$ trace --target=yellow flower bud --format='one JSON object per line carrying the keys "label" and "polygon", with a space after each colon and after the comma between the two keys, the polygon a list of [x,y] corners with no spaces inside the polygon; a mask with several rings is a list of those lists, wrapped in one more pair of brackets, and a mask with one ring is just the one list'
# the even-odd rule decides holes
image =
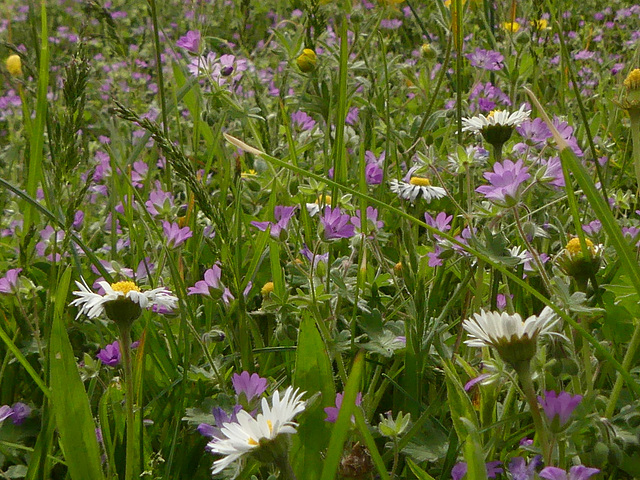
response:
{"label": "yellow flower bud", "polygon": [[261,290],[261,293],[263,297],[267,297],[274,289],[274,283],[270,281],[270,282],[265,283]]}
{"label": "yellow flower bud", "polygon": [[305,48],[302,53],[297,59],[297,64],[301,71],[305,73],[311,72],[315,69],[317,61],[317,56],[313,49]]}
{"label": "yellow flower bud", "polygon": [[14,77],[18,76],[22,76],[22,65],[20,56],[15,54],[10,56],[6,60],[6,67],[9,73]]}

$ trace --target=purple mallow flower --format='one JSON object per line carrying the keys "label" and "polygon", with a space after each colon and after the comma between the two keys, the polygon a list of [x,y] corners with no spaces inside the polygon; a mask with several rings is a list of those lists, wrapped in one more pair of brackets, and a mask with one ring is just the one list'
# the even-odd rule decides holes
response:
{"label": "purple mallow flower", "polygon": [[538,454],[527,464],[526,460],[522,457],[516,457],[512,459],[508,466],[508,469],[511,474],[513,480],[534,480],[535,478],[536,468],[542,464],[542,457]]}
{"label": "purple mallow flower", "polygon": [[571,467],[568,473],[564,470],[556,467],[545,467],[539,474],[540,477],[548,480],[586,480],[601,471],[596,468],[591,468],[580,465]]}
{"label": "purple mallow flower", "polygon": [[303,111],[299,111],[292,114],[291,118],[294,129],[301,131],[307,131],[312,129],[316,124],[316,122],[313,118]]}
{"label": "purple mallow flower", "polygon": [[286,230],[288,227],[290,221],[295,213],[296,207],[284,206],[276,206],[274,209],[274,217],[277,222],[261,222],[253,221],[249,223],[255,227],[262,231],[266,231],[270,226],[270,235],[275,239],[285,239],[286,235]]}
{"label": "purple mallow flower", "polygon": [[0,423],[2,422],[13,415],[14,413],[12,409],[12,408],[7,405],[2,405],[4,406],[0,406]]}
{"label": "purple mallow flower", "polygon": [[[361,218],[361,211],[359,210],[356,211],[356,215],[351,217],[351,221],[359,230],[363,232],[367,232],[371,230],[376,231],[384,227],[384,222],[378,219],[379,213],[377,209],[369,205],[366,209],[366,220],[363,222]],[[373,228],[369,228],[370,225]]]}
{"label": "purple mallow flower", "polygon": [[[502,462],[498,461],[492,461],[485,464],[488,479],[489,478],[495,478],[499,474],[503,472],[503,469],[501,468]],[[466,462],[459,462],[452,468],[451,475],[452,480],[460,480],[466,476],[467,470],[467,466]]]}
{"label": "purple mallow flower", "polygon": [[30,415],[32,410],[27,404],[21,402],[17,402],[10,408],[13,412],[12,419],[13,424],[17,425],[21,425]]}
{"label": "purple mallow flower", "polygon": [[186,35],[182,37],[176,42],[176,46],[187,50],[190,52],[197,53],[199,50],[199,48],[201,37],[200,31],[196,30],[194,31],[188,31]]}
{"label": "purple mallow flower", "polygon": [[239,397],[243,394],[245,395],[247,402],[251,402],[255,398],[263,394],[267,388],[267,379],[261,377],[256,373],[250,375],[248,371],[243,371],[240,375],[234,374],[232,378],[232,382],[235,392]]}
{"label": "purple mallow flower", "polygon": [[212,410],[215,425],[211,425],[206,423],[202,423],[198,425],[197,430],[201,435],[212,438],[214,442],[221,435],[220,427],[226,423],[237,423],[237,413],[242,409],[242,405],[236,405],[230,415],[226,411],[219,407],[214,407]]}
{"label": "purple mallow flower", "polygon": [[121,355],[119,346],[119,342],[117,340],[110,344],[106,345],[105,348],[100,350],[96,356],[96,358],[100,360],[105,366],[113,367],[119,364],[121,360]]}
{"label": "purple mallow flower", "polygon": [[382,183],[383,177],[383,170],[382,166],[384,162],[385,158],[385,152],[382,152],[379,157],[376,157],[374,153],[370,151],[366,151],[365,155],[365,159],[367,163],[365,167],[365,179],[367,184],[372,185],[377,185]]}
{"label": "purple mallow flower", "polygon": [[504,58],[502,54],[496,51],[488,50],[477,48],[473,53],[466,55],[472,66],[486,70],[495,71],[501,70],[504,66],[503,62]]}
{"label": "purple mallow flower", "polygon": [[324,239],[328,240],[346,238],[352,237],[355,233],[355,227],[350,221],[351,217],[347,214],[342,214],[339,207],[333,208],[326,206],[323,215],[320,219],[322,225],[324,229]]}
{"label": "purple mallow flower", "polygon": [[[447,215],[446,212],[440,212],[435,218],[431,216],[428,212],[425,212],[425,220],[426,224],[442,232],[448,232],[451,228],[451,224],[453,217],[452,215]],[[434,233],[434,238],[441,241],[441,237]]]}
{"label": "purple mallow flower", "polygon": [[13,293],[17,292],[18,288],[18,276],[22,270],[21,268],[8,270],[4,277],[0,279],[0,293]]}
{"label": "purple mallow flower", "polygon": [[[324,410],[327,415],[325,419],[326,422],[335,423],[337,420],[339,412],[340,411],[344,395],[344,393],[337,393],[335,401],[335,407],[325,407]],[[360,406],[362,401],[362,394],[360,391],[357,395],[355,402],[355,406]]]}
{"label": "purple mallow flower", "polygon": [[197,282],[193,287],[189,287],[188,291],[188,295],[200,294],[199,295],[211,296],[211,288],[215,291],[222,292],[222,299],[227,305],[234,298],[228,288],[224,287],[220,280],[221,278],[221,270],[220,266],[216,264],[212,268],[205,271],[204,279]]}
{"label": "purple mallow flower", "polygon": [[513,206],[519,200],[519,190],[521,185],[530,178],[527,167],[523,165],[522,159],[515,163],[507,158],[503,163],[496,162],[493,168],[493,172],[484,172],[483,177],[490,182],[490,185],[484,185],[477,188],[476,191],[483,194],[488,199],[503,206]]}
{"label": "purple mallow flower", "polygon": [[545,391],[545,397],[538,396],[538,400],[543,408],[549,422],[553,429],[561,428],[567,423],[572,413],[580,403],[583,397],[580,395],[571,395],[570,393],[562,391],[559,394],[554,391]]}
{"label": "purple mallow flower", "polygon": [[179,246],[183,244],[188,238],[192,237],[193,234],[190,228],[187,226],[180,228],[179,224],[174,222],[170,223],[167,221],[163,221],[162,224],[164,233],[167,239],[168,246],[174,248]]}

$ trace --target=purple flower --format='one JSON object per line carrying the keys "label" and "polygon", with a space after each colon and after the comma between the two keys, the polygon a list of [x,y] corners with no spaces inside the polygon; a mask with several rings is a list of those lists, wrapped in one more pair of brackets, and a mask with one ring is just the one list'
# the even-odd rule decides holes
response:
{"label": "purple flower", "polygon": [[380,21],[380,28],[385,29],[394,30],[399,28],[402,24],[402,20],[398,19],[384,19]]}
{"label": "purple flower", "polygon": [[301,131],[307,131],[312,129],[316,125],[316,121],[304,111],[299,111],[292,114],[291,117],[294,129]]}
{"label": "purple flower", "polygon": [[564,175],[562,169],[562,165],[559,157],[552,157],[545,161],[544,160],[540,163],[545,167],[545,171],[540,179],[541,182],[544,182],[556,187],[561,188],[565,187]]}
{"label": "purple flower", "polygon": [[580,465],[571,467],[569,473],[562,469],[555,467],[545,467],[539,474],[540,477],[548,480],[586,480],[601,471],[596,468],[591,468]]}
{"label": "purple flower", "polygon": [[536,468],[542,464],[542,457],[539,454],[530,461],[528,465],[523,457],[516,457],[512,459],[508,466],[508,469],[512,476],[512,480],[534,480],[535,478]]}
{"label": "purple flower", "polygon": [[472,66],[486,70],[495,71],[501,70],[504,66],[503,64],[504,58],[502,54],[496,51],[488,50],[477,48],[473,53],[466,55]]}
{"label": "purple flower", "polygon": [[[431,216],[428,212],[425,212],[425,220],[426,224],[442,232],[448,232],[451,228],[451,224],[453,217],[452,215],[447,216],[446,212],[440,212],[435,218]],[[436,234],[433,235],[435,239],[439,240],[442,238]]]}
{"label": "purple flower", "polygon": [[567,392],[561,391],[559,394],[554,391],[545,391],[545,397],[538,396],[538,400],[543,408],[549,422],[554,430],[563,427],[568,421],[572,413],[580,403],[583,397],[580,395],[572,395]]}
{"label": "purple flower", "polygon": [[490,374],[486,373],[478,375],[478,376],[471,379],[464,385],[464,390],[468,392],[469,391],[476,385],[481,382],[485,379],[491,376]]}
{"label": "purple flower", "polygon": [[32,410],[27,404],[20,402],[16,402],[11,408],[13,413],[12,417],[12,421],[14,425],[21,425],[30,415]]}
{"label": "purple flower", "polygon": [[200,31],[196,30],[194,31],[188,31],[186,35],[182,37],[176,42],[176,46],[187,50],[190,52],[197,53],[199,50],[199,48],[201,37]]}
{"label": "purple flower", "polygon": [[527,167],[523,165],[522,160],[518,160],[516,164],[507,158],[502,164],[497,162],[494,165],[493,172],[485,172],[483,175],[485,179],[489,181],[491,185],[486,185],[478,187],[476,191],[485,195],[490,200],[497,204],[502,204],[502,206],[512,206],[518,201],[520,185],[530,178]]}
{"label": "purple flower", "polygon": [[12,408],[7,405],[2,405],[4,406],[0,406],[0,423],[2,422],[14,414]]}
{"label": "purple flower", "polygon": [[300,254],[301,254],[310,262],[312,262],[314,267],[317,267],[318,263],[321,262],[328,263],[328,253],[324,254],[318,254],[314,255],[314,253],[310,250],[306,244],[303,244],[303,248],[300,250]]}
{"label": "purple flower", "polygon": [[221,277],[221,270],[220,266],[216,264],[212,268],[205,271],[204,279],[197,282],[193,287],[189,287],[188,291],[188,295],[194,295],[196,294],[208,296],[212,296],[212,290],[219,295],[226,304],[229,304],[234,298],[229,289],[225,287],[220,281]]}
{"label": "purple flower", "polygon": [[261,377],[256,373],[250,375],[248,371],[243,371],[240,375],[234,374],[232,378],[232,383],[237,395],[240,396],[244,394],[247,402],[251,402],[254,398],[263,394],[267,388],[267,379]]}
{"label": "purple flower", "polygon": [[557,117],[554,117],[552,123],[556,128],[561,137],[565,140],[574,153],[579,157],[583,156],[583,152],[578,145],[577,140],[573,135],[573,127],[568,124],[567,122],[563,121]]}
{"label": "purple flower", "polygon": [[377,209],[369,205],[366,210],[366,220],[363,222],[361,218],[361,211],[359,210],[356,211],[356,215],[351,217],[351,221],[360,231],[365,232],[369,231],[368,225],[372,226],[371,230],[377,230],[384,227],[384,222],[378,219],[378,215],[379,213]]}
{"label": "purple flower", "polygon": [[230,416],[226,411],[219,407],[214,407],[212,410],[215,425],[213,425],[202,423],[198,425],[197,430],[201,435],[212,438],[214,442],[221,434],[220,428],[226,423],[237,423],[237,413],[242,409],[242,405],[236,405]]}
{"label": "purple flower", "polygon": [[188,238],[192,237],[193,234],[190,228],[187,226],[180,228],[177,222],[170,223],[167,221],[163,221],[162,224],[164,233],[167,239],[168,246],[174,248],[179,246],[183,244]]}
{"label": "purple flower", "polygon": [[385,151],[377,158],[374,153],[370,151],[366,151],[365,156],[367,164],[365,167],[365,179],[368,185],[377,185],[382,183],[383,177],[383,170],[382,166],[384,162],[385,158]]}
{"label": "purple flower", "polygon": [[345,119],[345,123],[348,125],[354,125],[358,122],[359,118],[359,110],[357,107],[353,107],[351,108],[350,108],[347,114]]}
{"label": "purple flower", "polygon": [[18,276],[22,269],[20,268],[8,270],[4,277],[0,279],[0,293],[16,293],[18,290]]}
{"label": "purple flower", "polygon": [[105,366],[113,367],[119,364],[121,360],[121,355],[119,346],[119,342],[117,340],[110,344],[106,345],[105,348],[100,350],[96,356],[96,358],[100,360]]}
{"label": "purple flower", "polygon": [[347,214],[342,214],[339,207],[333,208],[326,206],[323,215],[320,219],[322,225],[324,229],[324,236],[325,240],[348,238],[352,237],[355,233],[355,228],[353,224],[349,223],[351,217]]}
{"label": "purple flower", "polygon": [[551,132],[545,122],[540,118],[536,118],[532,120],[526,120],[520,125],[515,130],[522,136],[526,144],[530,146],[541,147],[548,139],[552,138]]}
{"label": "purple flower", "polygon": [[[337,420],[340,409],[342,404],[344,393],[337,393],[335,401],[335,407],[325,407],[324,410],[327,416],[325,419],[326,422],[335,423]],[[360,406],[362,401],[362,392],[358,392],[355,402],[355,406]]]}
{"label": "purple flower", "polygon": [[276,206],[274,209],[274,217],[277,223],[269,222],[261,222],[253,221],[249,223],[261,231],[266,231],[270,226],[270,236],[276,239],[286,240],[286,230],[288,227],[290,221],[295,213],[296,207],[286,206]]}
{"label": "purple flower", "polygon": [[166,214],[170,213],[174,205],[174,201],[173,196],[170,192],[166,192],[161,189],[159,185],[158,185],[157,189],[150,192],[149,199],[144,203],[150,215],[155,216],[159,215],[162,213]]}
{"label": "purple flower", "polygon": [[[488,478],[495,478],[497,474],[502,473],[504,469],[500,468],[503,462],[497,461],[492,461],[485,464],[486,469]],[[467,471],[467,466],[466,462],[458,462],[452,469],[451,474],[452,480],[460,480],[466,475]]]}

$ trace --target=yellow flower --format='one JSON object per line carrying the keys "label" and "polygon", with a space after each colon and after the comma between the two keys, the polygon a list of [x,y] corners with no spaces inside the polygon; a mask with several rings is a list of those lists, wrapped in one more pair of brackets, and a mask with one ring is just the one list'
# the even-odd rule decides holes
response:
{"label": "yellow flower", "polygon": [[[581,254],[582,250],[579,238],[575,237],[568,242],[565,248],[570,255],[574,255]],[[592,255],[595,254],[595,248],[593,242],[589,239],[585,238],[585,243],[588,249]]]}
{"label": "yellow flower", "polygon": [[312,71],[315,69],[317,61],[317,56],[313,49],[305,48],[300,56],[299,55],[296,61],[298,66],[302,72],[307,73]]}
{"label": "yellow flower", "polygon": [[513,33],[517,33],[520,29],[521,28],[519,23],[514,21],[515,22],[503,22],[502,27],[507,31]]}
{"label": "yellow flower", "polygon": [[622,84],[629,90],[636,90],[640,89],[640,69],[636,68],[637,69],[632,70]]}
{"label": "yellow flower", "polygon": [[270,281],[270,282],[265,283],[261,290],[261,293],[263,297],[267,297],[274,289],[274,283]]}
{"label": "yellow flower", "polygon": [[536,30],[540,31],[544,30],[548,30],[551,28],[549,27],[548,26],[548,21],[545,19],[538,19],[540,20],[536,20],[530,21],[530,25]]}
{"label": "yellow flower", "polygon": [[9,56],[6,60],[6,67],[9,73],[14,77],[18,76],[22,76],[22,70],[21,59],[18,55],[13,55]]}
{"label": "yellow flower", "polygon": [[431,181],[427,178],[411,176],[409,183],[412,185],[423,186],[431,186]]}

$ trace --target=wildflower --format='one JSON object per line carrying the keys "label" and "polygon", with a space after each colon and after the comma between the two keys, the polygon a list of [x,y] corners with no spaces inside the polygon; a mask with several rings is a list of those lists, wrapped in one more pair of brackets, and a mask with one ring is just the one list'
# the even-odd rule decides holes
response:
{"label": "wildflower", "polygon": [[571,467],[569,473],[562,469],[555,467],[546,467],[538,474],[541,478],[549,480],[586,480],[601,471],[596,468],[591,468],[580,465]]}
{"label": "wildflower", "polygon": [[367,163],[365,167],[365,180],[367,184],[372,185],[377,185],[382,183],[384,173],[382,166],[385,160],[386,154],[385,152],[382,152],[378,158],[372,151],[367,150],[365,153],[365,159]]}
{"label": "wildflower", "polygon": [[[488,478],[496,478],[497,475],[503,472],[503,469],[501,468],[502,462],[498,461],[494,461],[485,463],[486,473]],[[451,472],[451,476],[452,480],[460,480],[465,477],[468,468],[466,462],[458,462],[453,468]]]}
{"label": "wildflower", "polygon": [[244,371],[240,374],[234,374],[232,378],[232,383],[235,391],[238,396],[244,395],[247,401],[250,402],[255,398],[263,394],[267,388],[267,379],[261,377],[256,373],[250,375],[248,371]]}
{"label": "wildflower", "polygon": [[272,291],[273,293],[274,287],[274,283],[270,281],[271,282],[266,282],[261,289],[261,294],[264,298],[265,297],[269,296]]}
{"label": "wildflower", "polygon": [[175,222],[171,223],[167,221],[163,221],[162,224],[164,233],[167,239],[167,245],[171,248],[175,248],[181,245],[189,238],[193,236],[191,229],[187,226],[180,228],[179,224]]}
{"label": "wildflower", "polygon": [[557,258],[558,265],[565,274],[581,281],[589,278],[599,270],[601,264],[603,248],[601,244],[596,245],[589,239],[585,237],[586,252],[583,252],[579,238],[574,237],[567,243],[565,247],[559,254]]}
{"label": "wildflower", "polygon": [[307,260],[313,264],[314,268],[317,267],[320,262],[327,264],[329,255],[328,252],[324,254],[316,254],[310,250],[306,244],[303,244],[303,248],[300,250],[300,254],[302,254]]}
{"label": "wildflower", "polygon": [[236,405],[230,415],[226,411],[219,407],[213,407],[212,412],[214,419],[214,425],[204,423],[200,423],[197,428],[197,431],[202,435],[212,438],[211,442],[216,442],[222,435],[219,427],[220,427],[226,423],[237,423],[237,413],[242,409],[242,405]]}
{"label": "wildflower", "polygon": [[11,419],[14,425],[20,425],[30,416],[32,409],[26,404],[21,402],[17,402],[11,407],[12,413]]}
{"label": "wildflower", "polygon": [[484,185],[477,188],[476,191],[483,194],[486,198],[495,203],[502,206],[513,206],[517,204],[520,196],[520,187],[524,182],[530,178],[527,167],[523,165],[522,159],[514,163],[507,158],[503,163],[496,162],[493,167],[493,172],[486,172],[482,175],[490,182],[490,185]]}
{"label": "wildflower", "polygon": [[[451,224],[453,217],[452,215],[447,215],[446,212],[440,212],[435,218],[431,216],[428,212],[425,212],[425,220],[426,224],[442,232],[448,232],[451,228]],[[441,240],[441,237],[434,233],[434,238],[437,240]]]}
{"label": "wildflower", "polygon": [[349,238],[355,234],[355,228],[353,224],[349,223],[351,218],[348,214],[342,214],[339,207],[333,208],[327,206],[324,210],[324,213],[320,220],[324,230],[324,239],[327,240]]}
{"label": "wildflower", "polygon": [[307,73],[311,72],[316,69],[317,60],[317,56],[314,50],[307,48],[305,48],[300,56],[298,56],[296,62],[298,66],[302,72]]}
{"label": "wildflower", "polygon": [[21,268],[8,270],[4,277],[0,278],[0,293],[16,293],[18,290],[18,276],[22,270]]}
{"label": "wildflower", "polygon": [[517,111],[511,113],[501,110],[494,110],[487,116],[480,114],[478,116],[462,118],[462,122],[463,126],[462,131],[468,131],[475,134],[480,133],[486,141],[496,148],[503,145],[510,138],[514,128],[522,124],[529,116],[531,111],[525,109],[527,105],[523,104]]}
{"label": "wildflower", "polygon": [[265,456],[272,456],[275,462],[278,449],[277,444],[281,439],[285,441],[284,435],[296,433],[297,424],[293,420],[296,415],[305,410],[305,402],[301,400],[305,392],[299,393],[297,388],[294,392],[293,387],[288,387],[281,398],[279,392],[274,393],[271,407],[266,399],[262,398],[262,412],[254,418],[244,410],[240,410],[237,414],[237,422],[224,423],[221,428],[221,435],[214,441],[210,442],[207,446],[212,453],[224,455],[221,459],[214,461],[212,473],[217,474],[232,463],[246,455],[260,451]]}
{"label": "wildflower", "polygon": [[437,52],[433,47],[432,45],[428,43],[424,43],[421,47],[420,51],[423,57],[428,59],[431,60],[435,59],[437,56]]}
{"label": "wildflower", "polygon": [[325,205],[332,206],[332,199],[330,195],[320,195],[314,203],[306,203],[307,210],[312,217],[316,215],[320,212],[321,208],[320,207]]}
{"label": "wildflower", "polygon": [[401,199],[410,200],[412,204],[420,195],[429,203],[433,200],[446,196],[446,191],[441,187],[436,187],[432,186],[430,180],[423,177],[411,176],[408,182],[398,180],[394,179],[390,181],[390,190],[398,195]]}
{"label": "wildflower", "polygon": [[522,122],[516,129],[517,131],[523,139],[525,144],[528,146],[539,148],[543,147],[546,141],[552,138],[552,134],[545,122],[540,118],[536,118],[532,120],[528,119]]}
{"label": "wildflower", "polygon": [[527,464],[526,460],[522,457],[514,457],[508,465],[508,469],[511,474],[511,478],[514,480],[535,480],[536,468],[542,464],[542,456],[537,455]]}
{"label": "wildflower", "polygon": [[117,340],[110,344],[106,345],[105,348],[100,350],[96,356],[103,364],[108,366],[113,367],[119,364],[121,360],[121,355],[119,346],[119,342]]}
{"label": "wildflower", "polygon": [[[344,395],[344,393],[337,393],[335,400],[335,407],[325,407],[324,410],[327,416],[326,415],[325,421],[331,423],[335,423],[337,420],[339,412],[340,411]],[[362,402],[362,393],[358,391],[355,401],[355,406],[360,406]],[[351,421],[355,421],[353,417]]]}
{"label": "wildflower", "polygon": [[361,211],[359,210],[356,211],[356,215],[351,217],[351,221],[360,231],[364,232],[371,231],[371,230],[376,231],[384,227],[384,222],[378,219],[378,211],[375,207],[368,206],[366,209],[366,219],[361,219]]}
{"label": "wildflower", "polygon": [[481,311],[463,322],[463,327],[469,334],[469,339],[464,342],[471,347],[485,347],[490,346],[494,347],[505,361],[513,365],[523,362],[527,362],[535,355],[538,336],[548,334],[553,326],[557,323],[558,319],[549,307],[545,307],[539,316],[532,315],[525,320],[517,313],[513,314]]}
{"label": "wildflower", "polygon": [[21,59],[19,55],[14,54],[9,56],[6,60],[5,64],[8,72],[12,77],[22,76],[22,64]]}
{"label": "wildflower", "polygon": [[515,22],[503,22],[502,25],[503,29],[508,32],[512,33],[516,33],[520,30],[521,26],[518,22],[514,21]]}
{"label": "wildflower", "polygon": [[531,25],[533,29],[539,31],[550,30],[550,28],[548,25],[548,21],[545,19],[537,19],[539,20],[534,20],[530,21],[530,25]]}
{"label": "wildflower", "polygon": [[470,60],[471,66],[490,71],[500,71],[504,66],[503,62],[504,58],[500,52],[478,48],[472,53],[465,56]]}
{"label": "wildflower", "polygon": [[559,394],[554,391],[545,391],[545,397],[537,396],[538,400],[544,411],[552,430],[556,432],[562,429],[567,423],[572,413],[584,398],[580,395],[572,395],[567,392],[561,391]]}
{"label": "wildflower", "polygon": [[176,46],[187,50],[192,53],[198,53],[200,44],[201,36],[200,31],[197,30],[193,31],[188,31],[186,35],[182,37],[176,42]]}
{"label": "wildflower", "polygon": [[291,119],[294,129],[301,131],[309,131],[315,126],[317,122],[309,115],[303,111],[299,111],[291,114]]}
{"label": "wildflower", "polygon": [[5,420],[14,414],[13,410],[7,405],[2,405],[4,406],[0,406],[0,424]]}
{"label": "wildflower", "polygon": [[203,280],[197,281],[196,284],[188,289],[188,295],[197,295],[195,294],[210,296],[214,293],[217,298],[221,298],[227,305],[234,298],[229,289],[224,286],[221,282],[221,270],[220,266],[216,264],[211,268],[205,271]]}
{"label": "wildflower", "polygon": [[140,316],[142,309],[160,306],[170,309],[176,308],[178,299],[164,286],[143,292],[133,281],[123,281],[110,284],[104,281],[98,283],[106,293],[102,295],[92,292],[83,280],[82,282],[75,281],[79,290],[72,293],[78,297],[69,304],[79,307],[77,318],[83,315],[94,318],[106,313],[107,317],[117,323],[131,323]]}
{"label": "wildflower", "polygon": [[290,221],[293,217],[296,209],[296,207],[286,206],[279,206],[274,207],[274,217],[277,223],[269,222],[263,222],[251,221],[251,225],[257,228],[261,231],[266,231],[269,227],[271,237],[278,240],[286,240],[287,236],[287,229]]}

